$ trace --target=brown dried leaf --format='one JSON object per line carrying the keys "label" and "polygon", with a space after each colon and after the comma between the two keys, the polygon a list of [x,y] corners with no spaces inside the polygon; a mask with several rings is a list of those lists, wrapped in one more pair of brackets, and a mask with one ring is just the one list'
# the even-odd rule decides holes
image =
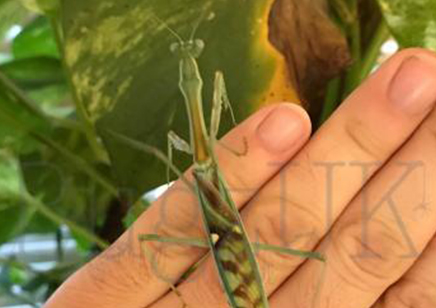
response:
{"label": "brown dried leaf", "polygon": [[339,29],[330,18],[325,0],[276,0],[271,8],[269,23],[270,28],[269,37],[273,45],[285,56],[289,70],[290,78],[303,104],[309,112],[314,120],[320,112],[327,84],[330,80],[339,74],[349,65],[351,60],[346,39]]}

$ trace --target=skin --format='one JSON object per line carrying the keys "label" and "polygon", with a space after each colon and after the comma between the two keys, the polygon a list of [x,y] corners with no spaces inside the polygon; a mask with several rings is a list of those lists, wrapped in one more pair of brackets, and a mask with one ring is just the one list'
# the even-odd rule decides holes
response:
{"label": "skin", "polygon": [[[310,140],[310,120],[300,107],[286,103],[264,108],[246,120],[224,137],[221,142],[234,149],[243,149],[243,138],[247,139],[249,150],[246,156],[237,156],[217,145],[217,156],[250,237],[263,243],[288,246],[296,249],[321,251],[327,259],[326,264],[268,252],[258,252],[258,260],[272,307],[315,308],[426,308],[436,307],[436,214],[433,207],[436,196],[436,110],[436,56],[428,51],[410,48],[395,55],[353,93]],[[152,259],[145,257],[137,238],[138,234],[155,233],[165,236],[200,237],[203,233],[195,197],[183,182],[177,182],[110,248],[70,277],[46,303],[45,308],[105,307],[142,308],[183,307],[182,302],[164,279],[176,281],[184,271],[204,255],[203,249],[156,243],[145,244]],[[206,258],[189,279],[178,286],[178,291],[189,307],[227,307],[212,260]]]}

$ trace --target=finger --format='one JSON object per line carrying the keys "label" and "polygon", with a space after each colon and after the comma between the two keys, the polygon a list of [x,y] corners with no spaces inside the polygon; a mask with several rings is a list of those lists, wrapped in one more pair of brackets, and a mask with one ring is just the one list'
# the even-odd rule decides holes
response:
{"label": "finger", "polygon": [[436,256],[436,236],[433,239],[417,262],[413,266],[400,280],[387,290],[383,296],[382,296],[372,308],[408,308],[412,307],[427,308],[431,308],[436,307],[436,266],[435,262]]}
{"label": "finger", "polygon": [[[434,102],[434,92],[435,84],[420,79],[410,66],[416,61],[430,62],[435,60],[432,55],[424,51],[410,50],[400,53],[389,61],[350,97],[343,104],[331,118],[289,164],[262,189],[244,209],[242,213],[244,222],[251,239],[269,244],[287,246],[291,244],[294,249],[311,250],[330,227],[334,221],[363,186],[361,169],[348,162],[385,162],[412,134],[428,114]],[[205,301],[216,307],[225,307],[225,297],[222,292],[214,269],[213,260],[209,260],[199,271],[194,282],[182,284],[179,290],[190,307],[200,307]],[[272,292],[301,264],[303,260],[269,252],[259,252],[258,259],[268,293]],[[153,306],[157,308],[174,307],[179,299],[174,294],[170,294]],[[367,177],[375,173],[380,166],[369,169]],[[398,86],[402,92],[402,96],[397,93]],[[334,190],[334,194],[328,194]]]}
{"label": "finger", "polygon": [[[276,307],[306,307],[314,297],[314,286],[322,278],[322,284],[317,297],[316,307],[355,308],[369,308],[388,287],[396,281],[412,266],[436,232],[436,211],[430,211],[420,216],[419,211],[422,206],[428,206],[436,197],[436,192],[433,188],[436,184],[436,150],[434,143],[436,120],[436,114],[434,110],[405,145],[401,148],[356,197],[336,223],[328,237],[323,240],[319,248],[328,260],[324,268],[312,261],[306,262],[273,297],[272,302]],[[412,84],[416,81],[433,85],[430,91],[436,101],[436,59],[425,62],[414,62],[408,77],[417,79],[410,81],[415,89],[419,86]]]}
{"label": "finger", "polygon": [[[142,215],[134,225],[114,244],[95,260],[79,271],[62,286],[45,307],[126,307],[144,307],[168,290],[168,283],[163,279],[175,280],[205,252],[205,250],[180,248],[164,244],[147,245],[154,260],[145,260],[138,239],[139,234],[155,233],[166,236],[187,237],[198,237],[202,235],[199,212],[195,195],[183,182],[178,181]],[[298,106],[287,104],[265,108],[245,121],[222,139],[226,146],[237,150],[242,148],[244,137],[248,145],[248,153],[241,157],[217,145],[216,154],[230,187],[243,188],[245,190],[231,190],[237,206],[241,206],[271,177],[289,160],[308,138],[310,134],[310,122],[304,111]]]}

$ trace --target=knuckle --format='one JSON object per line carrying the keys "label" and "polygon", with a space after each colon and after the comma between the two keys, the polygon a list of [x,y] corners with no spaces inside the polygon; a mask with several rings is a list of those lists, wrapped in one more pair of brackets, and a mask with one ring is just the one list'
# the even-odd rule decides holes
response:
{"label": "knuckle", "polygon": [[152,232],[160,235],[172,237],[198,237],[203,235],[200,220],[201,222],[201,213],[196,195],[188,188],[184,184],[176,183],[160,198],[155,206],[149,209],[153,211],[153,219],[154,223]]}
{"label": "knuckle", "polygon": [[[171,262],[176,258],[180,260],[185,256],[188,256],[185,258],[194,258],[199,256],[205,249],[190,246],[186,245],[180,245],[176,243],[172,244],[164,242],[152,241],[154,242],[140,242],[141,253],[147,257],[148,261],[157,267],[161,264],[164,265],[169,262]],[[158,235],[167,238],[194,238],[199,236],[191,236],[181,231],[177,227],[176,229],[166,226],[159,228]]]}
{"label": "knuckle", "polygon": [[114,296],[114,290],[119,290],[128,294],[141,288],[148,283],[152,276],[150,266],[145,266],[140,254],[134,247],[128,238],[123,237],[115,243],[83,268],[84,273],[92,282],[94,287],[106,295],[105,298],[108,300]]}
{"label": "knuckle", "polygon": [[422,125],[422,131],[425,133],[423,134],[429,136],[429,141],[430,139],[433,143],[434,144],[435,139],[436,141],[436,129],[434,123],[435,125],[436,119],[436,113],[433,113],[429,119],[425,121],[424,122]]}
{"label": "knuckle", "polygon": [[358,149],[366,155],[372,160],[379,161],[383,156],[383,154],[387,152],[386,142],[378,138],[371,130],[371,129],[360,120],[355,118],[348,120],[345,125],[345,132],[351,141],[356,145]]}
{"label": "knuckle", "polygon": [[399,238],[398,232],[390,226],[382,221],[375,220],[365,229],[361,223],[353,223],[339,228],[333,234],[333,238],[334,252],[338,257],[328,259],[333,259],[334,264],[338,265],[338,271],[344,280],[363,290],[383,287],[389,284],[393,278],[397,276],[403,267],[405,261],[403,257],[405,245]]}
{"label": "knuckle", "polygon": [[398,52],[394,57],[399,59],[403,59],[408,58],[412,56],[420,56],[420,55],[424,56],[428,56],[435,57],[434,51],[433,53],[432,51],[422,48],[416,47],[412,47],[410,48],[406,48]]}
{"label": "knuckle", "polygon": [[241,195],[248,197],[253,195],[256,191],[256,188],[251,188],[253,186],[249,178],[245,172],[241,172],[245,168],[228,168],[234,170],[225,170],[225,178],[229,188],[231,194],[236,196]]}
{"label": "knuckle", "polygon": [[223,308],[228,307],[227,299],[221,285],[216,271],[214,266],[204,266],[202,270],[198,270],[192,278],[186,282],[188,286],[182,293],[182,297],[186,299],[186,301],[189,306],[195,307],[206,304],[207,302],[207,306],[212,307]]}
{"label": "knuckle", "polygon": [[434,285],[429,285],[420,281],[405,281],[401,283],[388,290],[383,299],[383,307],[389,308],[393,307],[398,308],[431,308],[436,307],[436,289]]}
{"label": "knuckle", "polygon": [[[260,199],[253,207],[253,212],[250,214],[255,222],[255,240],[263,244],[272,245],[301,250],[309,250],[313,248],[321,236],[321,229],[323,225],[323,221],[319,215],[304,203],[299,201],[294,198],[285,198],[279,195],[269,195]],[[267,252],[259,255],[265,266],[278,267],[282,267],[284,262],[288,266],[301,262],[301,258],[286,254],[280,253]]]}

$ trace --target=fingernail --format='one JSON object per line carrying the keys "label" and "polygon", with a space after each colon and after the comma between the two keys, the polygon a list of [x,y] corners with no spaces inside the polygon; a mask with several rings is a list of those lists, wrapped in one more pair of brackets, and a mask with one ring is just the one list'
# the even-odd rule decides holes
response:
{"label": "fingernail", "polygon": [[263,147],[269,152],[278,153],[291,149],[297,142],[303,138],[305,133],[302,114],[295,108],[284,104],[273,109],[259,125],[257,129],[257,135]]}
{"label": "fingernail", "polygon": [[431,56],[423,55],[418,56],[413,56],[405,60],[401,65],[391,82],[389,89],[389,98],[395,105],[409,113],[414,114],[423,112],[430,108],[436,100],[436,58]]}

